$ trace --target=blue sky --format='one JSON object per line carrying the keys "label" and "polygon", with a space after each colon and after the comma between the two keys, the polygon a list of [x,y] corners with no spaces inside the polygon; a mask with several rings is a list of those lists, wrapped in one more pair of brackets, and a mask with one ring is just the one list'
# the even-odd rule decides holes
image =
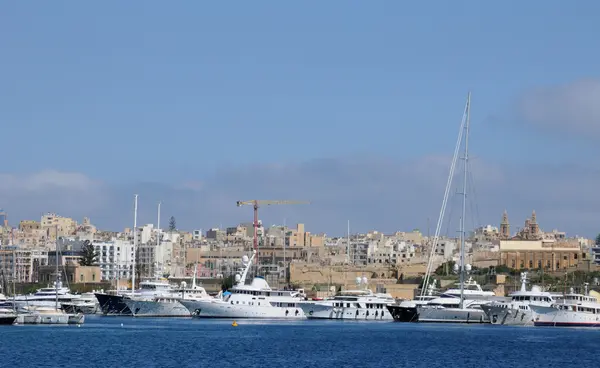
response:
{"label": "blue sky", "polygon": [[591,236],[600,231],[597,221],[598,147],[600,116],[594,97],[600,95],[597,15],[600,4],[593,1],[542,1],[518,2],[431,1],[421,2],[306,1],[301,3],[271,1],[215,3],[182,0],[175,5],[157,1],[117,2],[34,1],[5,3],[1,16],[0,109],[5,157],[1,165],[0,203],[13,219],[38,217],[40,212],[55,211],[67,216],[89,215],[98,226],[119,229],[130,225],[132,193],[140,193],[140,222],[154,222],[154,205],[162,199],[165,216],[175,215],[181,228],[204,228],[251,219],[251,210],[235,208],[236,199],[311,199],[311,206],[264,209],[264,222],[305,222],[311,230],[342,233],[349,218],[357,232],[372,229],[391,231],[425,227],[426,219],[436,217],[467,91],[473,91],[471,143],[480,219],[474,222],[498,223],[505,207],[519,223],[535,208],[544,229],[558,227],[571,233]]}

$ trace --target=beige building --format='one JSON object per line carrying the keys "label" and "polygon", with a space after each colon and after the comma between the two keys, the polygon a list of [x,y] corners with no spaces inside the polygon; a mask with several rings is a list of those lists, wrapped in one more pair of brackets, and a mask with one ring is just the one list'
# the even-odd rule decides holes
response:
{"label": "beige building", "polygon": [[[59,267],[59,270],[63,284],[70,283],[96,283],[101,281],[101,270],[99,266],[82,266],[70,264]],[[52,283],[56,278],[56,270],[55,266],[41,266],[39,269],[39,282],[46,283]]]}
{"label": "beige building", "polygon": [[582,252],[580,243],[576,240],[572,241],[567,240],[564,232],[554,231],[547,233],[542,231],[537,221],[536,211],[532,211],[532,216],[526,220],[523,227],[517,232],[515,236],[511,236],[508,216],[505,210],[502,219],[499,234],[500,239],[499,246],[499,264],[514,269],[538,269],[542,268],[549,271],[556,271],[576,266],[585,258],[585,253]]}
{"label": "beige building", "polygon": [[54,213],[49,213],[42,216],[41,219],[41,229],[45,232],[48,239],[51,240],[56,240],[58,236],[66,236],[75,235],[77,228],[77,222],[73,219],[60,216]]}
{"label": "beige building", "polygon": [[551,271],[556,271],[576,266],[584,257],[579,244],[571,242],[564,242],[537,240],[500,240],[500,264],[514,269],[537,269],[542,268]]}
{"label": "beige building", "polygon": [[0,268],[7,275],[13,276],[17,282],[36,282],[38,269],[40,266],[44,266],[48,264],[48,253],[46,249],[41,249],[21,248],[13,246],[8,246],[0,248]]}

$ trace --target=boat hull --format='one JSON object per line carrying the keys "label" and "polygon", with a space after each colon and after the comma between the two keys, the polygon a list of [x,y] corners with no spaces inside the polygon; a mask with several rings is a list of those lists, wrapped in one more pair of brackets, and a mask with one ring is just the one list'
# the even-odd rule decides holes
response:
{"label": "boat hull", "polygon": [[73,303],[63,303],[61,306],[62,310],[70,314],[95,314],[102,313],[98,303],[75,304]]}
{"label": "boat hull", "polygon": [[446,308],[424,307],[418,307],[418,322],[445,323],[470,323],[474,324],[481,323],[489,323],[489,320],[486,314],[482,309],[462,308]]}
{"label": "boat hull", "polygon": [[17,315],[3,315],[1,316],[0,317],[0,325],[10,325],[14,324],[17,318]]}
{"label": "boat hull", "polygon": [[125,299],[124,302],[132,313],[134,317],[190,317],[191,315],[188,309],[178,302],[169,302],[147,301],[139,301],[131,299]]}
{"label": "boat hull", "polygon": [[37,314],[18,314],[16,319],[14,323],[17,324],[40,324],[41,322],[41,316]]}
{"label": "boat hull", "polygon": [[416,306],[408,307],[401,306],[397,305],[388,305],[387,308],[395,322],[418,322],[418,312]]}
{"label": "boat hull", "polygon": [[491,324],[498,325],[523,326],[534,326],[535,313],[531,310],[527,310],[512,308],[505,308],[497,306],[483,305],[482,308],[486,314]]}
{"label": "boat hull", "polygon": [[300,307],[274,307],[269,304],[264,306],[254,305],[231,304],[223,301],[191,301],[181,300],[180,303],[186,307],[193,317],[204,318],[234,318],[238,319],[249,318],[276,319],[294,319],[292,320],[306,319],[306,316]]}
{"label": "boat hull", "polygon": [[385,321],[390,321],[394,319],[388,310],[372,308],[339,307],[317,303],[300,303],[299,307],[301,308],[308,319],[331,319],[354,320]]}
{"label": "boat hull", "polygon": [[103,315],[110,316],[131,316],[132,314],[131,310],[127,306],[124,302],[124,297],[120,295],[115,295],[99,293],[94,293],[97,299],[101,310]]}
{"label": "boat hull", "polygon": [[532,306],[532,308],[536,314],[534,321],[534,326],[555,327],[587,327],[600,328],[600,316],[596,314],[572,311],[568,310],[561,310],[551,307],[546,307]]}

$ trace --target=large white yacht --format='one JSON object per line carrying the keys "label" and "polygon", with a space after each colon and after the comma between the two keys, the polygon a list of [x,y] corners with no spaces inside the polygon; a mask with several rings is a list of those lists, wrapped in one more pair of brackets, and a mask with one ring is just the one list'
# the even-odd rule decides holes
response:
{"label": "large white yacht", "polygon": [[[452,288],[441,294],[440,297],[433,299],[424,304],[417,305],[416,308],[417,317],[414,322],[439,322],[462,323],[486,323],[490,321],[481,306],[487,304],[498,298],[490,291],[484,291],[478,283],[470,277],[468,280],[464,281],[463,292],[463,298],[461,298],[461,293],[460,288]],[[470,265],[466,264],[466,270],[470,270]],[[460,282],[456,285],[460,286]]]}
{"label": "large white yacht", "polygon": [[176,288],[169,284],[167,280],[163,279],[153,279],[149,280],[146,280],[139,283],[139,288],[133,292],[130,290],[116,290],[112,291],[95,293],[97,299],[102,312],[102,314],[112,316],[122,316],[126,315],[131,316],[132,312],[124,301],[125,298],[150,298],[155,296],[170,295]]}
{"label": "large white yacht", "polygon": [[100,306],[96,297],[95,296],[96,291],[92,291],[92,292],[80,294],[80,298],[74,300],[70,302],[65,302],[61,303],[61,307],[65,312],[70,313],[95,314],[101,313]]}
{"label": "large white yacht", "polygon": [[595,296],[589,295],[587,289],[589,284],[585,283],[585,294],[580,294],[574,293],[573,289],[560,300],[555,303],[551,306],[544,306],[530,305],[531,309],[535,312],[534,321],[534,326],[572,327],[600,327],[600,304]]}
{"label": "large white yacht", "polygon": [[509,325],[533,326],[535,314],[530,306],[537,306],[550,307],[555,301],[552,294],[541,290],[539,286],[533,285],[530,291],[526,290],[527,276],[527,271],[521,274],[521,288],[520,290],[510,294],[511,300],[506,302],[493,302],[489,304],[481,306],[492,324]]}
{"label": "large white yacht", "polygon": [[26,295],[18,295],[13,298],[18,307],[29,307],[33,306],[40,307],[54,307],[57,300],[59,305],[62,303],[71,303],[81,298],[81,295],[71,293],[69,288],[63,286],[61,281],[55,281],[53,286],[49,286],[45,288],[38,289],[35,293]]}
{"label": "large white yacht", "polygon": [[337,295],[332,298],[320,301],[311,301],[300,303],[300,307],[308,319],[336,319],[359,320],[393,320],[392,316],[386,307],[391,304],[395,303],[395,299],[389,294],[382,294],[374,293],[367,288],[368,281],[366,277],[361,278],[357,277],[356,282],[359,287],[362,283],[363,289],[342,291]]}
{"label": "large white yacht", "polygon": [[213,298],[206,291],[203,287],[196,285],[196,272],[195,270],[191,288],[187,286],[186,281],[182,282],[179,289],[168,292],[150,296],[132,297],[125,297],[123,300],[124,302],[135,317],[187,317],[191,316],[190,311],[179,302],[182,300],[188,300],[192,301],[205,300],[212,300]]}
{"label": "large white yacht", "polygon": [[411,300],[404,300],[399,303],[401,304],[393,304],[387,305],[387,309],[391,314],[394,320],[398,322],[416,322],[418,318],[417,307],[426,304],[440,296],[436,289],[436,281],[434,278],[427,288],[425,294],[417,296]]}
{"label": "large white yacht", "polygon": [[186,307],[193,316],[203,318],[254,318],[277,319],[302,319],[306,318],[299,305],[306,297],[302,290],[293,291],[287,290],[272,290],[264,278],[259,276],[254,277],[250,285],[246,285],[245,281],[253,260],[257,254],[255,249],[251,258],[243,257],[244,270],[241,276],[237,273],[236,278],[237,284],[230,291],[222,293],[220,298],[197,300],[180,300],[179,302]]}

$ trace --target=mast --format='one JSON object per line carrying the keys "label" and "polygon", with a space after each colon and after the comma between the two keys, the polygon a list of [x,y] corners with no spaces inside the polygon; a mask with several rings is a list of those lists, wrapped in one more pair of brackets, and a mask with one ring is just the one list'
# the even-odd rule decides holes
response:
{"label": "mast", "polygon": [[468,169],[468,152],[469,136],[470,114],[470,104],[471,94],[469,91],[467,101],[467,109],[465,129],[464,165],[464,169],[463,171],[464,177],[463,188],[462,217],[460,223],[461,248],[460,249],[460,308],[463,309],[464,299],[464,290],[465,268],[465,230],[466,208],[467,189]]}
{"label": "mast", "polygon": [[116,257],[115,256],[116,272],[116,285],[115,290],[116,288],[116,294],[119,295],[119,286],[120,266],[120,261],[119,263],[120,252],[118,252],[117,253],[115,244],[113,241],[113,252],[115,253]]}
{"label": "mast", "polygon": [[138,200],[138,196],[139,195],[135,194],[134,205],[134,214],[133,237],[133,246],[132,279],[132,283],[131,288],[132,296],[133,298],[135,287],[135,280],[136,266],[137,232],[137,214]]}
{"label": "mast", "polygon": [[[160,215],[161,203],[159,200],[158,204],[157,227],[157,239],[155,257],[157,252],[159,252],[160,244]],[[162,252],[161,251],[161,256],[160,271],[162,277],[163,271]]]}
{"label": "mast", "polygon": [[59,277],[58,256],[59,252],[58,237],[58,225],[56,225],[55,230],[56,257],[56,271],[55,292],[55,309],[58,310],[58,283],[60,276]]}
{"label": "mast", "polygon": [[284,217],[283,225],[284,223],[283,230],[283,256],[284,276],[284,284],[287,288],[287,274],[286,255],[287,233],[286,224],[286,220]]}
{"label": "mast", "polygon": [[443,199],[438,218],[435,233],[432,241],[430,245],[430,252],[423,284],[420,295],[425,296],[427,291],[434,262],[435,254],[435,249],[439,241],[443,220],[445,216],[446,208],[455,173],[456,165],[462,144],[462,140],[465,129],[467,111],[469,99],[465,105],[465,106],[454,151]]}

